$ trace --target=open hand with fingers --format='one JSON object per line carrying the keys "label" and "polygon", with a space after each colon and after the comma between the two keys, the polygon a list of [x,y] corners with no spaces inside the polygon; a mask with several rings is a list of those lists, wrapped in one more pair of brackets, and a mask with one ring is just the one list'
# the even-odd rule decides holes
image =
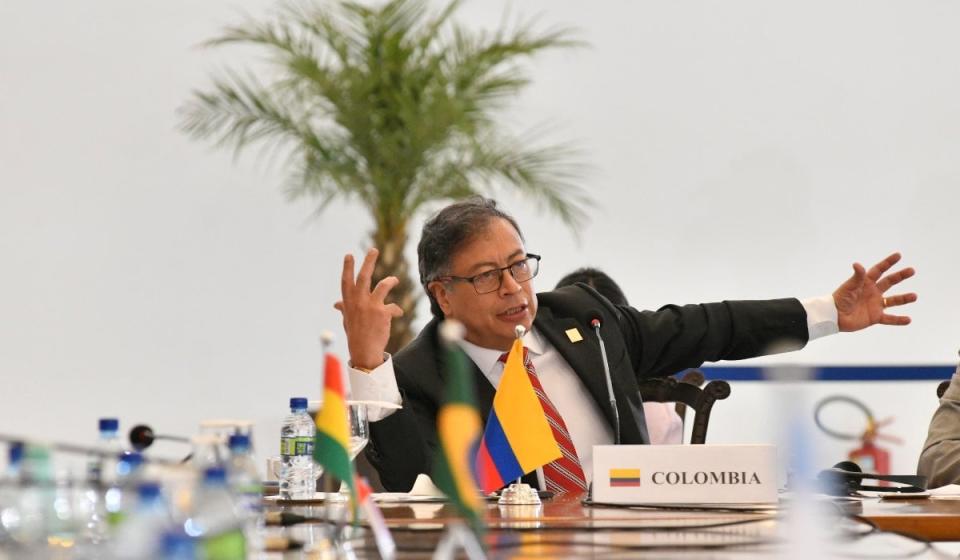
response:
{"label": "open hand with fingers", "polygon": [[371,290],[373,272],[379,253],[375,248],[368,250],[356,278],[354,272],[354,259],[352,255],[345,255],[341,283],[342,299],[335,304],[335,308],[341,311],[352,365],[356,367],[371,369],[384,362],[383,354],[390,337],[390,327],[392,319],[403,315],[402,309],[395,303],[385,304],[385,299],[389,293],[400,281],[395,277],[390,276],[383,279]]}
{"label": "open hand with fingers", "polygon": [[917,301],[917,293],[904,293],[885,295],[890,288],[913,276],[915,272],[911,266],[892,273],[886,274],[901,258],[900,253],[894,253],[867,270],[859,263],[853,264],[854,274],[832,294],[838,313],[839,330],[843,332],[857,331],[876,324],[903,326],[910,323],[910,317],[905,315],[896,315],[887,313],[887,308],[909,304]]}

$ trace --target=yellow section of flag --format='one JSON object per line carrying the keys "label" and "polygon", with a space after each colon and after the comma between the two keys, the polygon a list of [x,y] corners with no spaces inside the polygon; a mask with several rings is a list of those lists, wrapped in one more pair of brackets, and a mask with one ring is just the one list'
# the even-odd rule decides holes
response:
{"label": "yellow section of flag", "polygon": [[346,449],[349,449],[349,431],[347,421],[347,408],[342,393],[338,393],[325,386],[321,408],[317,413],[316,420],[316,425],[319,430],[325,433]]}
{"label": "yellow section of flag", "polygon": [[617,469],[609,469],[609,478],[640,478],[641,474],[640,469],[630,469],[621,468]]}
{"label": "yellow section of flag", "polygon": [[461,501],[472,510],[479,510],[480,500],[472,472],[471,462],[475,452],[474,446],[481,431],[480,419],[476,409],[469,404],[451,403],[442,407],[438,414],[437,426],[450,472]]}
{"label": "yellow section of flag", "polygon": [[561,457],[561,452],[523,363],[523,343],[518,338],[514,343],[508,356],[504,371],[494,399],[493,406],[498,420],[519,464],[525,473],[530,471]]}

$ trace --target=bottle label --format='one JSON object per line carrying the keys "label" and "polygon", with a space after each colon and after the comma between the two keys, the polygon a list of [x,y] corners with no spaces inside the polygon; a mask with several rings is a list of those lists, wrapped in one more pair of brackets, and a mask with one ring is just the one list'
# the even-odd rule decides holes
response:
{"label": "bottle label", "polygon": [[122,511],[109,511],[107,514],[107,521],[108,525],[112,528],[116,528],[122,524],[126,518],[126,513]]}
{"label": "bottle label", "polygon": [[314,442],[313,438],[302,436],[300,437],[293,437],[281,438],[281,455],[292,456],[312,456]]}
{"label": "bottle label", "polygon": [[245,538],[241,530],[236,529],[220,534],[211,536],[203,539],[201,547],[202,557],[211,560],[234,560],[246,558],[246,543]]}

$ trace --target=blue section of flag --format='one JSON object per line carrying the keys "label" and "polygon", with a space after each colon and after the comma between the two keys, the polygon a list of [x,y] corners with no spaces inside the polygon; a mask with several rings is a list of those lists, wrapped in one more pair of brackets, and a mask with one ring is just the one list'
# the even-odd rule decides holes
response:
{"label": "blue section of flag", "polygon": [[[945,380],[950,378],[956,369],[952,364],[945,366],[835,366],[813,367],[813,381],[906,381]],[[713,366],[699,368],[704,374],[707,379],[721,379],[729,381],[764,381],[770,379],[763,374],[768,369],[775,369],[776,365],[769,368],[755,367],[726,367]]]}
{"label": "blue section of flag", "polygon": [[524,475],[524,473],[518,461],[516,454],[510,444],[496,414],[495,410],[491,410],[485,430],[483,440],[486,449],[504,483],[508,483]]}

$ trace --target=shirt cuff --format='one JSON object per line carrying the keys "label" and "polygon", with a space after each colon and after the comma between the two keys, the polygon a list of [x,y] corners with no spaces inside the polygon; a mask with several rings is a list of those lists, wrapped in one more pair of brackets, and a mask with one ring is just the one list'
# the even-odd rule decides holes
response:
{"label": "shirt cuff", "polygon": [[[392,355],[384,353],[385,361],[368,373],[353,367],[349,361],[350,373],[351,398],[356,400],[375,401],[382,401],[401,406],[402,400],[396,380],[392,363]],[[372,422],[379,421],[393,413],[396,409],[370,406],[368,410],[368,420]]]}
{"label": "shirt cuff", "polygon": [[810,341],[839,332],[838,315],[832,294],[803,300],[802,299],[801,303],[806,313],[808,330],[809,335],[808,340]]}

